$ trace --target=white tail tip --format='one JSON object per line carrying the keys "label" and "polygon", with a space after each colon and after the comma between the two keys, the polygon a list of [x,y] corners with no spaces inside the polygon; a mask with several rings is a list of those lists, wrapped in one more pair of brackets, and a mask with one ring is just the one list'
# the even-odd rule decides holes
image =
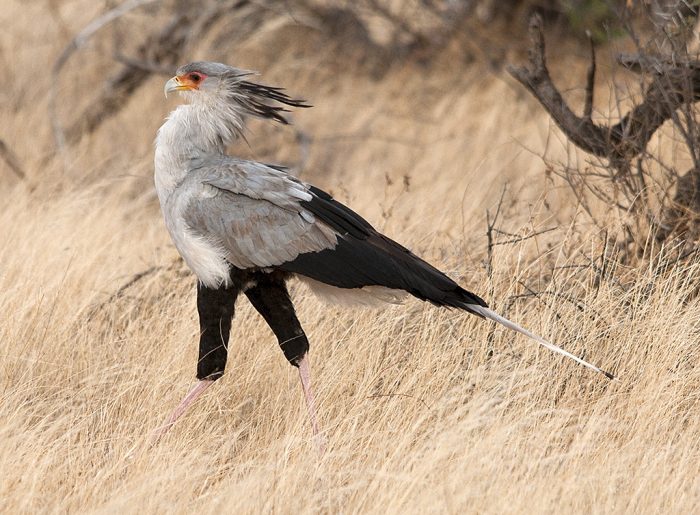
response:
{"label": "white tail tip", "polygon": [[484,317],[494,321],[512,330],[520,333],[534,340],[538,343],[554,352],[561,354],[571,359],[584,366],[604,375],[609,379],[613,380],[617,380],[615,376],[557,346],[545,340],[539,336],[485,307],[473,304],[466,304],[467,309]]}

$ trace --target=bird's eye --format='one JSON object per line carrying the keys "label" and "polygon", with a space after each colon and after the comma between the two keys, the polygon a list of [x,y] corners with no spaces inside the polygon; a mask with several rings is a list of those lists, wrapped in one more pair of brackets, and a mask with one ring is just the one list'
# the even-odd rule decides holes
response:
{"label": "bird's eye", "polygon": [[190,73],[190,77],[193,82],[198,82],[201,80],[202,76],[196,73],[192,73],[191,75]]}

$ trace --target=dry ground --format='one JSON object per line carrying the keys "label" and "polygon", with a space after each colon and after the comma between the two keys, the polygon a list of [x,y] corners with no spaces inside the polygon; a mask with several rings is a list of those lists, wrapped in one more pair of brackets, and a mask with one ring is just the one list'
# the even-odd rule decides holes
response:
{"label": "dry ground", "polygon": [[[578,212],[569,192],[547,174],[539,155],[547,148],[555,160],[567,154],[545,116],[513,82],[465,60],[458,44],[449,46],[427,65],[401,61],[380,72],[331,36],[287,19],[229,47],[209,40],[192,43],[191,58],[213,58],[264,71],[264,80],[308,98],[317,107],[294,114],[295,128],[270,128],[255,123],[243,154],[300,166],[301,177],[331,191],[381,228],[484,296],[494,308],[620,376],[615,384],[493,325],[454,311],[440,310],[417,301],[379,311],[328,307],[296,283],[292,290],[310,339],[320,413],[328,448],[324,457],[315,455],[295,370],[286,363],[270,331],[244,299],[238,302],[228,372],[158,446],[148,447],[148,436],[193,383],[197,348],[194,278],[180,263],[163,226],[152,186],[152,139],[163,118],[178,101],[162,99],[162,77],[152,77],[121,112],[93,134],[56,156],[46,115],[49,87],[58,88],[61,119],[70,120],[111,74],[109,37],[98,38],[75,56],[57,84],[46,71],[70,37],[102,9],[101,3],[84,0],[53,2],[2,0],[0,50],[3,75],[0,136],[16,153],[29,178],[20,182],[0,163],[0,512],[255,513],[560,512],[689,513],[700,505],[700,353],[698,349],[700,306],[693,294],[700,272],[697,263],[616,267],[597,230]],[[519,237],[555,227],[541,236],[495,247],[488,274],[485,211],[494,212],[505,183],[509,186],[497,227]],[[572,86],[583,70],[567,61]],[[134,31],[148,24],[146,15],[133,15]],[[295,129],[311,138],[306,146],[295,144]],[[498,242],[518,239],[497,233]]]}

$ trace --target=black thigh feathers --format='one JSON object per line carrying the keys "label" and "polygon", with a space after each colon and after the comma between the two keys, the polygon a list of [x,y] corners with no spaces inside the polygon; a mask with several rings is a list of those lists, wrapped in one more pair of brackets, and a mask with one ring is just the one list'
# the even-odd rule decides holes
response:
{"label": "black thigh feathers", "polygon": [[240,292],[244,292],[251,303],[272,329],[285,356],[292,365],[298,366],[298,362],[309,349],[309,342],[296,316],[294,308],[285,285],[287,274],[279,271],[268,273],[257,270],[242,270],[231,268],[231,283],[230,287],[209,288],[198,282],[197,291],[197,304],[200,322],[200,335],[199,358],[197,366],[197,378],[215,380],[220,378],[224,372],[228,356],[230,330],[236,300]]}
{"label": "black thigh feathers", "polygon": [[199,357],[197,365],[197,378],[215,380],[223,375],[227,359],[229,338],[236,299],[240,291],[240,283],[235,283],[229,288],[221,287],[217,289],[209,288],[198,282],[197,287],[197,303],[200,325],[200,334]]}
{"label": "black thigh feathers", "polygon": [[265,320],[277,338],[280,346],[287,359],[292,365],[297,366],[299,361],[309,349],[309,342],[296,316],[294,307],[287,291],[284,274],[277,272],[269,274],[260,272],[253,275],[256,284],[244,292],[250,302]]}

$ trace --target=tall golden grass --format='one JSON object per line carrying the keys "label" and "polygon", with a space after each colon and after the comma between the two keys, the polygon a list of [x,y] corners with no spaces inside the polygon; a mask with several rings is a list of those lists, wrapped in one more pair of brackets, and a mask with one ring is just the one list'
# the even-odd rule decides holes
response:
{"label": "tall golden grass", "polygon": [[[329,190],[367,216],[373,223],[485,297],[495,309],[621,377],[612,383],[518,336],[471,316],[414,302],[372,311],[328,306],[295,283],[292,294],[312,344],[312,365],[327,453],[316,455],[295,370],[286,363],[270,331],[244,299],[238,302],[227,373],[155,447],[148,438],[193,382],[198,341],[193,277],[179,261],[164,229],[151,182],[152,140],[161,120],[178,101],[162,99],[162,79],[152,77],[119,114],[62,154],[55,154],[46,112],[49,88],[58,88],[61,118],[68,121],[101,87],[109,68],[109,37],[102,35],[76,54],[57,83],[47,71],[65,43],[101,9],[91,1],[32,3],[4,0],[0,57],[4,69],[1,136],[17,155],[29,178],[21,182],[0,164],[0,457],[0,509],[3,513],[74,512],[204,513],[613,512],[691,513],[700,505],[700,308],[695,294],[700,265],[666,262],[662,251],[654,262],[632,267],[615,266],[614,256],[559,182],[547,176],[540,155],[547,145],[554,159],[567,156],[545,115],[513,83],[464,61],[460,44],[450,45],[428,64],[398,62],[376,77],[362,64],[361,52],[290,18],[230,47],[214,46],[209,39],[193,43],[190,57],[216,59],[264,71],[263,79],[309,99],[317,107],[293,114],[296,128],[311,137],[305,159],[291,129],[253,124],[249,145],[233,149],[247,155],[302,166],[300,177]],[[495,235],[501,243],[555,227],[545,234],[495,247],[488,262],[485,210],[493,212],[508,183],[497,228],[517,236]],[[144,13],[133,14],[133,27],[147,26]]]}

